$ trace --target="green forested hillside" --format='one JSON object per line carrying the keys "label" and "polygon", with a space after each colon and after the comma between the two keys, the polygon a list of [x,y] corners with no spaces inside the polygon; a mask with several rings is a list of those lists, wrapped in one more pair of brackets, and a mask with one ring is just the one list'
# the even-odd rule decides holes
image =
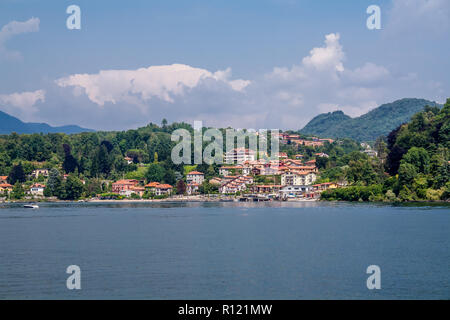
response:
{"label": "green forested hillside", "polygon": [[386,135],[401,124],[409,121],[413,115],[422,110],[426,106],[439,106],[437,103],[422,99],[402,99],[389,104],[385,104],[357,118],[352,118],[346,115],[341,111],[319,115],[310,121],[299,133],[315,135],[322,137],[341,138],[351,138],[360,141],[375,141],[378,136]]}
{"label": "green forested hillside", "polygon": [[379,138],[375,146],[378,152],[378,157],[370,159],[357,159],[358,157],[349,162],[347,167],[330,167],[323,175],[337,172],[343,174],[351,187],[325,191],[322,195],[322,199],[328,200],[367,201],[401,201],[450,200],[450,98],[445,105],[442,109],[435,107],[428,107],[413,116],[411,121],[398,127],[389,134],[386,142]]}

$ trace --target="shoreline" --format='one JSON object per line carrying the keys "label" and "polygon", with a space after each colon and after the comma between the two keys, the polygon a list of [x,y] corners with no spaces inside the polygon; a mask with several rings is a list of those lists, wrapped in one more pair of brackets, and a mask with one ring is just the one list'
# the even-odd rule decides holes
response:
{"label": "shoreline", "polygon": [[15,201],[0,201],[0,205],[5,204],[9,204],[52,203],[89,203],[98,204],[105,203],[103,204],[114,203],[201,203],[205,203],[209,202],[214,203],[226,202],[231,203],[317,203],[342,203],[365,204],[405,205],[424,204],[446,205],[450,205],[450,201],[439,200],[396,202],[385,202],[357,201],[353,202],[347,201],[331,201],[316,199],[291,199],[284,201],[277,200],[265,201],[239,201],[238,199],[230,198],[222,198],[195,196],[190,197],[173,198],[159,199],[124,199],[120,200],[114,199],[94,199],[72,200],[57,200],[35,199]]}
{"label": "shoreline", "polygon": [[285,201],[276,200],[266,201],[240,201],[236,199],[227,199],[205,198],[188,198],[178,198],[156,199],[125,199],[121,200],[113,199],[106,199],[102,200],[98,199],[88,200],[45,200],[33,199],[22,201],[1,201],[0,204],[12,204],[45,203],[150,203],[173,202],[187,203],[192,202],[223,202],[246,203],[262,203],[267,202],[271,203],[278,202],[282,203],[297,202],[319,202],[319,199],[292,199]]}

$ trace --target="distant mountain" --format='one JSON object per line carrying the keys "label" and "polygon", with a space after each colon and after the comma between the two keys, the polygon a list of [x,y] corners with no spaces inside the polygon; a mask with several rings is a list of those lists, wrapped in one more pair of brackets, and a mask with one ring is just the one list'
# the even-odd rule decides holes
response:
{"label": "distant mountain", "polygon": [[374,141],[378,137],[382,135],[386,135],[401,124],[409,121],[414,114],[420,111],[426,106],[434,106],[443,107],[437,103],[422,99],[415,99],[409,98],[396,101],[392,103],[382,105],[361,116],[353,119],[341,111],[337,111],[319,115],[312,119],[299,133],[315,135],[322,137],[339,138],[351,138],[360,141]]}
{"label": "distant mountain", "polygon": [[57,127],[53,127],[47,124],[43,123],[25,123],[20,120],[1,111],[0,112],[0,134],[9,134],[13,132],[22,134],[43,133],[63,133],[70,134],[84,132],[93,132],[94,130],[82,128],[78,126],[74,125],[63,126]]}

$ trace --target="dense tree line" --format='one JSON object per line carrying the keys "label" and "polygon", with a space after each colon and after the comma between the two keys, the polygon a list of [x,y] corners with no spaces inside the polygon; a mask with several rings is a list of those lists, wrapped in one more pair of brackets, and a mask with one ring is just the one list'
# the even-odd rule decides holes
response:
{"label": "dense tree line", "polygon": [[355,159],[356,155],[350,155],[354,158],[345,165],[325,170],[323,176],[331,179],[340,178],[345,179],[353,186],[350,188],[330,190],[323,193],[322,198],[328,200],[341,200],[356,201],[371,198],[371,200],[404,201],[437,200],[448,200],[450,196],[450,101],[449,98],[443,108],[433,107],[428,107],[413,116],[410,122],[401,125],[390,133],[386,139],[386,144],[382,140],[377,140],[378,144],[377,148],[380,156],[375,159],[363,158]]}
{"label": "dense tree line", "polygon": [[134,164],[128,165],[124,159],[125,155],[131,157],[135,163],[150,162],[166,163],[170,158],[170,154],[173,144],[170,139],[170,132],[178,128],[193,129],[188,125],[183,123],[179,124],[176,123],[162,127],[152,124],[142,128],[120,132],[93,132],[70,135],[57,133],[53,134],[39,134],[23,135],[13,134],[0,136],[0,175],[8,175],[20,162],[25,174],[29,174],[36,168],[59,168],[64,174],[75,173],[87,178],[98,178],[113,179],[121,176],[122,174],[137,169]]}

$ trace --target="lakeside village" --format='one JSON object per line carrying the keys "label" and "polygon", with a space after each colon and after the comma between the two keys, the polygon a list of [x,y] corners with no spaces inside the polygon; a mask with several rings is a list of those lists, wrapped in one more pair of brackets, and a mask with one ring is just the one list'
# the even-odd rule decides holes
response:
{"label": "lakeside village", "polygon": [[[316,200],[335,201],[405,202],[429,201],[450,202],[450,98],[443,107],[426,107],[412,117],[410,121],[400,125],[385,136],[379,136],[375,141],[359,142],[348,138],[322,139],[297,131],[275,132],[259,135],[259,149],[249,139],[259,134],[242,131],[250,141],[227,147],[225,154],[222,148],[210,148],[209,139],[196,144],[196,130],[188,123],[169,123],[165,119],[158,125],[151,123],[144,127],[125,131],[89,132],[68,135],[61,133],[0,135],[0,201],[103,201],[134,200],[177,201],[268,201],[275,200],[312,201]],[[196,155],[208,156],[214,150],[214,161],[196,161]],[[231,143],[227,129],[212,129]],[[177,157],[194,159],[195,165],[191,165],[189,160],[178,161]],[[179,143],[176,137],[194,137],[193,141],[185,138]],[[201,127],[206,138],[210,129]]]}
{"label": "lakeside village", "polygon": [[[175,185],[157,181],[149,181],[145,179],[119,179],[115,181],[103,180],[102,184],[107,185],[110,192],[96,195],[87,199],[91,201],[100,200],[121,200],[125,199],[136,200],[144,199],[165,200],[192,200],[265,201],[279,200],[284,201],[317,200],[323,191],[346,186],[347,181],[339,181],[316,183],[320,174],[317,164],[318,159],[330,157],[327,153],[317,152],[308,157],[302,154],[294,154],[289,157],[287,152],[279,152],[277,160],[268,160],[258,157],[255,151],[245,148],[237,148],[224,153],[224,165],[218,166],[218,175],[210,174],[207,180],[205,173],[195,170],[195,166],[184,166],[194,169],[186,172],[184,177],[180,178]],[[51,170],[43,168],[34,170],[28,177],[28,183],[21,185],[23,197],[13,197],[28,200],[56,200],[56,197],[48,197],[46,190]],[[327,143],[332,144],[335,140],[312,137],[306,140],[295,134],[279,133],[280,145],[302,146],[312,148],[322,147]],[[1,201],[7,201],[11,199],[10,194],[14,192],[15,186],[8,183],[8,176],[0,176],[0,194],[4,195]],[[80,191],[73,191],[80,195],[87,182],[81,179],[71,182],[74,188]],[[364,153],[374,158],[378,154],[366,144],[362,144]],[[72,175],[64,174],[62,180],[75,179]],[[132,165],[134,159],[127,156],[123,160]],[[75,195],[73,201],[80,197]]]}

